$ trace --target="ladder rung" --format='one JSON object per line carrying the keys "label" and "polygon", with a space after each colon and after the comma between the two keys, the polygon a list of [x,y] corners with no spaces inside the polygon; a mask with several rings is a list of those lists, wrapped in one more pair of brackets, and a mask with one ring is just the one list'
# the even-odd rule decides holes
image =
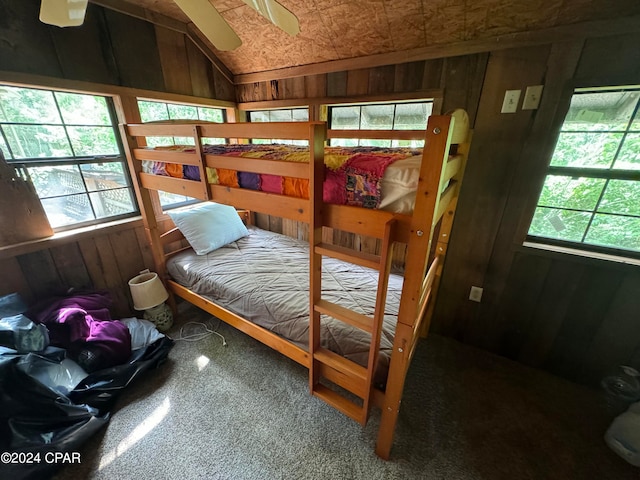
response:
{"label": "ladder rung", "polygon": [[313,394],[346,415],[364,425],[366,424],[367,416],[364,408],[354,403],[340,394],[321,384],[316,384],[313,391]]}
{"label": "ladder rung", "polygon": [[319,300],[314,306],[314,310],[319,313],[328,315],[369,333],[372,333],[373,329],[373,318],[367,316],[325,300]]}
{"label": "ladder rung", "polygon": [[315,246],[315,253],[322,255],[327,256],[362,266],[374,269],[379,270],[381,265],[381,260],[380,256],[334,245],[323,243],[321,243]]}
{"label": "ladder rung", "polygon": [[325,378],[358,396],[364,398],[369,395],[369,389],[367,383],[367,369],[364,367],[348,359],[325,348],[319,348],[314,354],[314,360],[320,363],[320,375]]}

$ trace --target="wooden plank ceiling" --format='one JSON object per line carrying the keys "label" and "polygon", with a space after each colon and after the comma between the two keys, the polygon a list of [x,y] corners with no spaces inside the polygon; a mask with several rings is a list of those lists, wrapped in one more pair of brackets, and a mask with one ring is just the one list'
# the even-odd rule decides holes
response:
{"label": "wooden plank ceiling", "polygon": [[[586,21],[599,20],[640,14],[640,1],[636,0],[281,0],[282,4],[298,17],[301,31],[296,37],[292,37],[277,28],[241,0],[210,0],[242,40],[242,45],[231,52],[213,51],[232,73],[237,75],[379,54],[386,54],[432,46],[452,44],[466,41],[488,39],[515,33],[543,29]],[[106,2],[95,0],[99,4],[130,4],[147,12],[147,17],[152,19],[154,12],[173,19],[193,29],[191,22],[172,0],[110,0]]]}

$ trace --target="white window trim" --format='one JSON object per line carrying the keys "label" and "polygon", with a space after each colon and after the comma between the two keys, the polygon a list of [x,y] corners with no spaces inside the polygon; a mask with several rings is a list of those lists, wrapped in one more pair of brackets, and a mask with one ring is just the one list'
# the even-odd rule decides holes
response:
{"label": "white window trim", "polygon": [[550,252],[565,254],[586,258],[601,260],[636,266],[640,266],[640,259],[592,251],[550,244],[528,241],[523,242],[523,247]]}

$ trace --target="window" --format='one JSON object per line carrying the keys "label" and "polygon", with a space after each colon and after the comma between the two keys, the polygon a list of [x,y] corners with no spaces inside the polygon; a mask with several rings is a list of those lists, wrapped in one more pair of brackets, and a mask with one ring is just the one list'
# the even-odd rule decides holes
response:
{"label": "window", "polygon": [[[174,120],[196,120],[204,122],[212,122],[221,123],[225,121],[224,109],[190,105],[169,103],[154,101],[137,100],[142,122],[150,122]],[[152,147],[170,145],[193,145],[193,137],[161,137],[155,138],[151,137],[147,139],[148,145]],[[210,144],[222,144],[226,142],[224,138],[207,138],[206,142]]]}
{"label": "window", "polygon": [[560,132],[529,231],[529,239],[576,247],[587,250],[601,251],[640,257],[640,87],[605,91],[579,90],[575,92]]}
{"label": "window", "polygon": [[51,225],[56,230],[93,224],[133,215],[138,211],[127,169],[115,129],[116,122],[110,98],[101,96],[0,85],[0,146],[9,162],[33,182]]}
{"label": "window", "polygon": [[[292,109],[282,109],[272,110],[250,111],[249,114],[249,122],[255,122],[309,122],[309,114],[307,108],[294,108]],[[308,141],[304,140],[265,139],[253,139],[251,143],[260,144],[266,144],[275,143],[299,145],[308,145]]]}
{"label": "window", "polygon": [[[138,100],[138,105],[142,121],[147,122],[174,120],[196,120],[204,122],[212,122],[221,123],[225,121],[224,109],[218,108],[170,103],[154,101]],[[187,203],[197,201],[196,199],[187,196],[158,191],[161,205],[166,209],[181,206]],[[161,137],[155,138],[151,137],[146,140],[148,145],[153,147],[171,145],[194,145],[193,137]],[[224,138],[206,138],[205,142],[209,144],[223,144],[227,142]]]}
{"label": "window", "polygon": [[[329,114],[330,121],[329,128],[337,130],[415,130],[426,129],[427,121],[432,112],[433,105],[431,101],[422,102],[377,104],[367,104],[330,107]],[[331,139],[331,145],[338,146],[420,147],[424,146],[424,140],[413,140],[399,141],[367,139]]]}

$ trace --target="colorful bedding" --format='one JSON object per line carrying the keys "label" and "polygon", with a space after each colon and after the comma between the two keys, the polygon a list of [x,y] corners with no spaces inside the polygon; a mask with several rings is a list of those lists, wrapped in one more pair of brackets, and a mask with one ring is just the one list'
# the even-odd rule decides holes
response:
{"label": "colorful bedding", "polygon": [[[324,152],[325,172],[325,181],[323,187],[323,200],[328,203],[355,206],[374,209],[393,203],[384,201],[385,174],[394,163],[406,159],[415,159],[411,162],[405,163],[408,175],[402,172],[389,175],[392,179],[387,185],[387,190],[396,186],[401,179],[405,179],[399,187],[403,190],[403,195],[409,195],[409,201],[402,201],[401,211],[389,208],[400,213],[410,213],[413,205],[411,194],[417,184],[421,155],[421,149],[369,147],[326,147]],[[302,198],[309,198],[309,184],[307,179],[285,177],[224,169],[207,168],[207,178],[209,183],[238,188],[244,188]],[[296,162],[309,162],[308,147],[274,144],[269,145],[255,144],[237,144],[235,145],[204,145],[203,149],[205,154],[256,158]],[[199,180],[198,168],[193,166],[184,166],[160,162],[147,161],[143,163],[143,170],[148,173],[195,180]],[[186,152],[194,151],[192,146],[159,147],[157,148]]]}

